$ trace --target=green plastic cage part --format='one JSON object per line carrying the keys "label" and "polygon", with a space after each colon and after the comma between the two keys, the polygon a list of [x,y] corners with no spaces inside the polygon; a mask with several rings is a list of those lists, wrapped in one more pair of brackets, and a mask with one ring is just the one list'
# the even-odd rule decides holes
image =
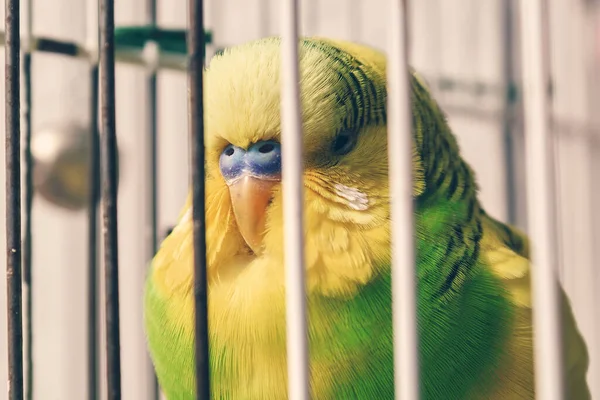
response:
{"label": "green plastic cage part", "polygon": [[[147,45],[151,43],[156,44],[157,50],[156,68],[163,69],[171,69],[185,71],[187,67],[187,29],[181,28],[163,28],[152,25],[127,25],[116,27],[114,36],[115,54],[115,62],[120,63],[125,63],[143,66],[149,64],[148,57],[145,51]],[[81,43],[56,39],[44,36],[33,35],[30,39],[21,43],[21,48],[30,53],[41,52],[52,53],[70,57],[91,59],[97,56],[97,52]],[[205,39],[204,56],[206,56],[206,45],[212,45],[213,36],[211,30],[205,30]],[[0,31],[0,45],[4,46],[6,37],[5,32]]]}

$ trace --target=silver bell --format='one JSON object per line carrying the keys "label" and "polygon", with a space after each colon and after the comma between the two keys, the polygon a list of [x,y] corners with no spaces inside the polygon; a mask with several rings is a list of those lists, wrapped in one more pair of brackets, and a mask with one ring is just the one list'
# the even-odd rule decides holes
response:
{"label": "silver bell", "polygon": [[[50,126],[32,134],[31,148],[33,161],[33,183],[36,193],[46,200],[57,206],[74,212],[88,207],[89,201],[89,184],[90,152],[90,135],[89,126],[72,122],[53,126]],[[117,164],[117,178],[119,173]]]}

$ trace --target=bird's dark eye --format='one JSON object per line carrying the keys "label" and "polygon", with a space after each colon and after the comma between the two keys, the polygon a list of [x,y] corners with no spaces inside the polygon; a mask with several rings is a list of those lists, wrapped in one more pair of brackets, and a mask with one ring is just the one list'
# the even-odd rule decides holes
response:
{"label": "bird's dark eye", "polygon": [[357,133],[350,131],[343,131],[336,136],[332,145],[332,150],[335,154],[340,155],[344,155],[348,153],[353,149],[356,144],[357,140]]}

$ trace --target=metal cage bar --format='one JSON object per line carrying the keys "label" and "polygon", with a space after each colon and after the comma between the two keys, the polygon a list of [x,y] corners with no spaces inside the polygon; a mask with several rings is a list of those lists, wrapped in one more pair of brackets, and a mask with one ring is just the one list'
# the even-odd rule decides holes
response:
{"label": "metal cage bar", "polygon": [[527,162],[527,207],[530,236],[532,243],[532,272],[533,320],[535,380],[536,398],[547,400],[560,400],[565,398],[562,365],[561,310],[559,306],[559,287],[558,289],[554,206],[553,167],[553,148],[550,132],[550,106],[548,89],[549,73],[547,2],[543,0],[521,1],[523,89],[524,99],[525,142]]}
{"label": "metal cage bar", "polygon": [[117,215],[117,173],[116,162],[117,154],[115,108],[115,71],[114,48],[114,0],[100,0],[100,90],[102,125],[100,145],[102,188],[102,212],[104,240],[104,251],[107,351],[107,371],[108,399],[116,400],[121,399],[120,329],[119,308],[118,226]]}
{"label": "metal cage bar", "polygon": [[91,94],[90,113],[90,138],[89,181],[88,227],[88,275],[87,280],[88,300],[88,328],[87,346],[88,350],[88,399],[95,400],[99,397],[98,379],[99,365],[98,342],[98,272],[97,264],[98,258],[98,201],[100,189],[99,146],[98,117],[98,92],[99,74],[98,63],[91,65],[90,74],[90,90]]}
{"label": "metal cage bar", "polygon": [[20,133],[20,15],[19,0],[6,0],[5,29],[6,34],[5,65],[6,92],[5,103],[6,116],[5,121],[6,177],[6,243],[7,261],[6,265],[8,334],[8,400],[23,400],[23,354],[22,297],[21,233],[21,174]]}
{"label": "metal cage bar", "polygon": [[189,29],[187,42],[188,48],[188,106],[190,134],[191,154],[192,204],[193,234],[194,268],[195,351],[196,399],[210,400],[209,349],[208,334],[207,288],[206,247],[205,228],[206,224],[205,211],[205,166],[203,89],[204,45],[204,13],[202,0],[188,0],[188,7]]}
{"label": "metal cage bar", "polygon": [[24,222],[23,255],[22,263],[23,267],[24,299],[25,340],[24,345],[26,358],[25,362],[26,376],[26,395],[27,399],[33,399],[33,316],[32,312],[33,308],[32,252],[32,224],[33,186],[33,166],[31,148],[31,53],[27,52],[23,55],[23,75],[25,98],[24,114],[25,136],[24,150],[25,166],[25,180],[24,193],[25,205]]}
{"label": "metal cage bar", "polygon": [[503,122],[503,132],[504,146],[503,150],[506,170],[506,181],[507,222],[515,224],[517,220],[517,214],[516,207],[517,197],[515,191],[516,182],[515,181],[516,173],[514,164],[515,162],[515,151],[514,138],[517,102],[515,93],[516,81],[515,74],[514,51],[515,47],[513,38],[515,26],[514,15],[514,5],[513,0],[505,0],[502,7],[504,48],[503,49],[503,70],[505,90],[504,97]]}
{"label": "metal cage bar", "polygon": [[87,23],[86,46],[91,55],[90,60],[90,101],[89,142],[88,186],[87,233],[88,245],[87,258],[87,349],[88,353],[87,364],[87,376],[88,400],[96,400],[99,396],[99,376],[98,315],[98,296],[99,292],[98,275],[98,204],[100,193],[99,139],[98,122],[98,103],[99,67],[98,62],[99,40],[99,9],[97,0],[88,0],[86,5]]}
{"label": "metal cage bar", "polygon": [[[158,142],[157,129],[157,72],[154,64],[148,72],[147,83],[146,113],[149,145],[147,151],[148,151],[149,187],[150,209],[147,217],[148,219],[147,231],[149,244],[149,261],[151,261],[158,249],[158,157],[157,146]],[[156,26],[157,20],[157,4],[156,0],[147,0],[147,19],[150,25]],[[153,366],[149,372],[151,375],[151,395],[153,400],[158,400],[160,391],[156,375]]]}
{"label": "metal cage bar", "polygon": [[298,15],[299,9],[297,0],[287,0],[282,3],[281,66],[281,127],[283,212],[286,302],[286,324],[288,387],[289,400],[306,400],[310,399],[309,388],[309,371],[306,311],[306,298],[304,260],[303,187],[302,179],[303,167],[302,155],[303,147],[302,123],[300,97],[300,79],[298,49]]}
{"label": "metal cage bar", "polygon": [[23,267],[24,299],[25,303],[24,308],[25,332],[24,346],[25,356],[25,395],[28,400],[33,399],[34,368],[33,363],[33,294],[32,265],[32,210],[34,190],[33,185],[33,163],[31,146],[32,124],[32,86],[31,65],[32,61],[30,45],[30,39],[32,35],[32,0],[28,0],[26,4],[26,25],[23,52],[23,72],[24,106],[23,112],[25,141],[24,145],[25,173],[24,197],[25,203],[23,248],[22,269]]}
{"label": "metal cage bar", "polygon": [[415,400],[419,398],[419,381],[418,342],[416,312],[416,291],[413,204],[412,151],[413,146],[410,90],[411,86],[408,65],[408,48],[407,5],[405,0],[390,0],[390,6],[388,47],[389,51],[387,71],[388,89],[387,115],[388,119],[388,153],[389,167],[392,261],[392,309],[394,340],[394,382],[396,399]]}

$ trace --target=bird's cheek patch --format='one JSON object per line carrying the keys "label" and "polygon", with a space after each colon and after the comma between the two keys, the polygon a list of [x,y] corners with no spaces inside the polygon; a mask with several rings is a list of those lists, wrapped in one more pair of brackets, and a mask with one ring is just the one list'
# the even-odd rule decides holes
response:
{"label": "bird's cheek patch", "polygon": [[334,187],[336,195],[343,199],[343,203],[353,210],[362,211],[366,211],[369,207],[369,200],[367,195],[359,190],[355,188],[349,187],[342,184],[336,183]]}

